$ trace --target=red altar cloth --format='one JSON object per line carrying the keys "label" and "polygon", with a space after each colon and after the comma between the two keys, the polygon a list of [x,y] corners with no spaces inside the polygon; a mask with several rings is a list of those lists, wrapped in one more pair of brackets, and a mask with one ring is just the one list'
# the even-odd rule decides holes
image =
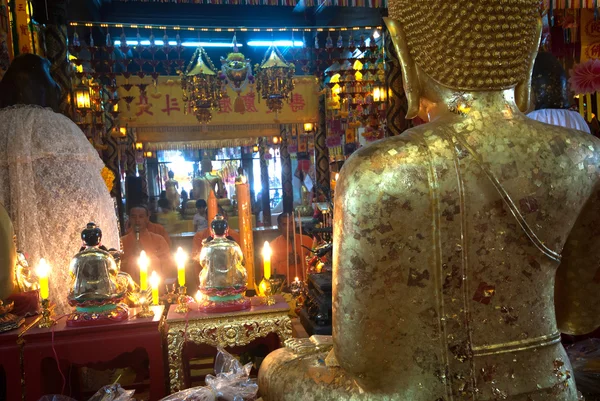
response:
{"label": "red altar cloth", "polygon": [[[155,313],[153,318],[134,318],[138,310],[132,308],[129,312],[130,320],[102,326],[68,327],[64,318],[57,322],[54,328],[42,329],[36,327],[31,329],[23,336],[25,343],[23,352],[26,389],[26,401],[37,401],[47,390],[49,384],[46,375],[43,370],[44,360],[50,359],[54,364],[55,358],[54,349],[60,361],[63,373],[68,374],[64,366],[76,365],[82,366],[111,361],[124,354],[137,355],[136,350],[143,349],[147,354],[149,360],[150,386],[150,401],[158,400],[166,396],[162,336],[160,330],[164,321],[163,316],[164,306],[155,306],[151,308]],[[129,366],[137,361],[128,361]],[[51,339],[54,330],[54,343]]]}

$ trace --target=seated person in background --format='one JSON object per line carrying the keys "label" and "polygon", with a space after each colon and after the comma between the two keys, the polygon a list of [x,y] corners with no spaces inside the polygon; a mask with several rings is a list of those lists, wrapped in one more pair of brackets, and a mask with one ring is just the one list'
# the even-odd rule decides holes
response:
{"label": "seated person in background", "polygon": [[[208,238],[212,236],[211,229],[208,225],[207,228],[201,231],[199,231],[193,236],[192,253],[191,258],[193,259],[197,275],[201,269],[199,262],[199,256],[203,246],[203,241]],[[228,228],[228,232],[226,238],[234,241],[239,244],[241,244],[240,236],[239,231],[235,230],[231,228]],[[225,220],[227,220],[227,216],[224,211],[220,206],[219,208],[219,215],[223,216]]]}
{"label": "seated person in background", "polygon": [[[306,271],[305,273],[306,262],[303,263],[310,254],[310,249],[312,249],[313,241],[311,237],[304,235],[296,234],[296,245],[294,248],[294,237],[292,227],[292,221],[293,217],[288,213],[282,213],[277,218],[278,228],[280,235],[270,243],[272,253],[271,262],[272,268],[277,274],[281,274],[287,276],[287,267],[289,262],[289,272],[288,283],[292,283],[296,276],[301,280],[305,279]],[[289,239],[285,239],[289,234]]]}
{"label": "seated person in background", "polygon": [[532,107],[535,111],[528,113],[526,117],[545,123],[553,125],[576,129],[587,133],[591,133],[589,126],[583,117],[576,111],[570,110],[569,93],[567,85],[567,75],[559,60],[554,57],[551,53],[541,52],[536,57],[531,79],[531,101]]}
{"label": "seated person in background", "polygon": [[203,199],[198,199],[196,202],[197,213],[193,216],[194,232],[202,231],[208,228],[208,222],[206,216],[207,202]]}
{"label": "seated person in background", "polygon": [[157,223],[163,226],[165,230],[169,233],[171,233],[175,231],[178,221],[180,221],[180,215],[178,212],[174,211],[169,208],[169,201],[166,199],[159,199],[158,204],[159,208],[159,212],[157,215]]}
{"label": "seated person in background", "polygon": [[132,228],[131,232],[120,238],[123,248],[123,255],[121,263],[121,269],[134,277],[139,277],[138,259],[142,250],[145,251],[150,261],[149,272],[153,271],[157,271],[162,280],[176,276],[176,271],[174,261],[168,245],[163,237],[148,230],[149,216],[148,209],[142,205],[131,207],[129,214],[129,221]]}

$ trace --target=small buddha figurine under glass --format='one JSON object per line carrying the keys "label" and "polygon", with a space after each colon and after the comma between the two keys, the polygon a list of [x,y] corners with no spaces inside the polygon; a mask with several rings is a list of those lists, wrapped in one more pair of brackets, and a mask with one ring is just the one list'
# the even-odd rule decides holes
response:
{"label": "small buddha figurine under glass", "polygon": [[127,309],[119,304],[123,299],[127,290],[118,279],[118,268],[114,258],[101,244],[102,232],[95,223],[88,223],[86,228],[82,232],[81,237],[85,244],[71,262],[70,270],[72,281],[71,289],[68,296],[69,304],[76,307],[76,311],[71,314],[67,322],[68,325],[79,325],[107,323],[123,320],[127,318]]}
{"label": "small buddha figurine under glass", "polygon": [[202,269],[199,277],[200,281],[199,291],[205,296],[199,303],[199,309],[208,312],[223,312],[240,310],[250,308],[250,300],[243,295],[246,289],[247,275],[243,262],[243,254],[239,245],[227,237],[228,231],[228,225],[223,216],[217,215],[211,224],[212,237],[207,238],[203,243],[203,247],[199,259]]}

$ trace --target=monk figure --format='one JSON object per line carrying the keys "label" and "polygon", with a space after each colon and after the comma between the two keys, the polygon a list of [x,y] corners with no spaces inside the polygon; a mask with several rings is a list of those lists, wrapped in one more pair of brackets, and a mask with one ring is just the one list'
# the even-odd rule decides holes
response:
{"label": "monk figure", "polygon": [[328,352],[319,337],[302,346],[295,342],[266,356],[259,373],[259,389],[265,401],[294,400],[377,400],[420,401],[485,400],[533,401],[574,401],[578,399],[570,363],[560,341],[560,332],[577,333],[590,332],[600,325],[600,234],[599,140],[587,134],[534,121],[520,113],[528,107],[531,71],[539,42],[541,28],[538,0],[390,0],[387,23],[402,69],[410,119],[418,114],[429,123],[364,147],[349,157],[340,173],[335,196],[333,283],[333,349]]}

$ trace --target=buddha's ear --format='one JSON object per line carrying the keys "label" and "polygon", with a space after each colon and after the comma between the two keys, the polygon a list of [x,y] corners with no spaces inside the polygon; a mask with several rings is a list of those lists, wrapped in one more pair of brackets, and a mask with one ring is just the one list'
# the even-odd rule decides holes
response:
{"label": "buddha's ear", "polygon": [[421,86],[418,77],[416,65],[411,56],[407,44],[405,35],[400,23],[396,20],[386,17],[384,21],[389,31],[402,71],[403,85],[407,100],[408,105],[406,119],[412,119],[416,117],[419,111],[420,106]]}
{"label": "buddha's ear", "polygon": [[518,107],[522,112],[526,112],[529,108],[530,104],[531,88],[531,77],[540,42],[542,30],[542,23],[541,19],[538,19],[536,27],[536,38],[530,50],[530,58],[528,62],[526,78],[522,81],[518,83],[515,89],[515,101]]}

